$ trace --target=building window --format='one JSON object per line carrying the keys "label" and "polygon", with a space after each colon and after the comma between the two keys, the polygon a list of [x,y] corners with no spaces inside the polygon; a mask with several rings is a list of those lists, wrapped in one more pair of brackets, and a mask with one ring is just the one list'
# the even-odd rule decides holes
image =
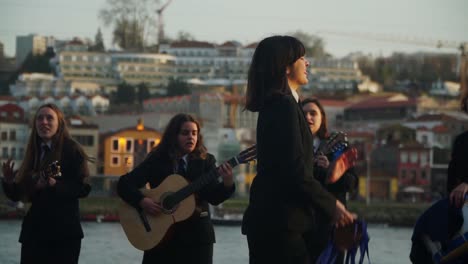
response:
{"label": "building window", "polygon": [[416,152],[411,152],[410,157],[410,162],[413,163],[413,164],[418,162],[418,153]]}
{"label": "building window", "polygon": [[408,153],[406,152],[401,152],[400,155],[400,159],[402,163],[407,163],[408,161]]}
{"label": "building window", "polygon": [[158,139],[149,139],[148,141],[147,152],[149,152],[156,146],[157,146],[160,140]]}
{"label": "building window", "polygon": [[79,143],[84,146],[94,146],[94,137],[90,135],[74,135],[73,138]]}
{"label": "building window", "polygon": [[111,149],[113,152],[118,152],[119,150],[119,140],[117,139],[113,139],[111,140],[112,144]]}
{"label": "building window", "polygon": [[406,170],[402,170],[401,173],[401,178],[404,179],[405,179],[407,175],[406,174]]}
{"label": "building window", "polygon": [[12,141],[16,141],[16,131],[12,130],[11,132],[10,130],[10,140]]}
{"label": "building window", "polygon": [[427,171],[423,170],[421,172],[421,179],[426,180],[427,177],[426,172]]}
{"label": "building window", "polygon": [[111,158],[111,167],[116,167],[120,166],[120,156],[114,155],[112,155]]}
{"label": "building window", "polygon": [[125,156],[124,159],[124,165],[129,168],[133,168],[133,157],[131,156]]}
{"label": "building window", "polygon": [[0,137],[2,141],[6,141],[7,139],[7,133],[8,132],[5,131],[1,132],[1,133]]}
{"label": "building window", "polygon": [[11,157],[13,160],[18,159],[16,151],[16,148],[11,148]]}
{"label": "building window", "polygon": [[133,152],[133,140],[131,139],[127,139],[126,142],[126,152],[129,153]]}
{"label": "building window", "polygon": [[24,157],[24,148],[19,148],[19,154],[18,159],[23,159]]}
{"label": "building window", "polygon": [[2,150],[2,158],[4,159],[8,159],[8,149],[7,147],[3,147]]}

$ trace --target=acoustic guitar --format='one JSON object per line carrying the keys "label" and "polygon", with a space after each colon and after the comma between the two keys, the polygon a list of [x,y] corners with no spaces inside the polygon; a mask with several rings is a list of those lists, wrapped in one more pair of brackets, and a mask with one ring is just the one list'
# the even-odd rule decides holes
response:
{"label": "acoustic guitar", "polygon": [[[194,194],[205,186],[219,177],[217,169],[213,169],[208,173],[203,175],[194,181],[189,183],[185,178],[177,174],[173,174],[169,176],[157,187],[153,189],[142,188],[140,190],[143,195],[150,198],[161,205],[163,211],[159,214],[154,216],[145,214],[142,210],[138,210],[132,206],[122,201],[119,208],[119,214],[120,222],[129,242],[136,248],[142,250],[148,250],[158,245],[164,237],[167,231],[174,223],[183,221],[190,217],[193,213],[195,209],[195,199]],[[233,167],[256,159],[256,146],[254,145],[241,152],[236,156],[226,161]]]}

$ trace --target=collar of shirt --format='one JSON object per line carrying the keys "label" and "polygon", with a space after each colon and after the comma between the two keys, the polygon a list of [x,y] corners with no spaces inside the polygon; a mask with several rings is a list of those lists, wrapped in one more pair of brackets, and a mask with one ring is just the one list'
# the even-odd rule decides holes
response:
{"label": "collar of shirt", "polygon": [[47,141],[49,142],[42,142],[41,144],[41,148],[46,145],[46,147],[47,145],[49,149],[52,150],[52,145],[51,141]]}
{"label": "collar of shirt", "polygon": [[296,90],[292,89],[290,89],[292,94],[296,101],[297,102],[299,102],[299,96]]}

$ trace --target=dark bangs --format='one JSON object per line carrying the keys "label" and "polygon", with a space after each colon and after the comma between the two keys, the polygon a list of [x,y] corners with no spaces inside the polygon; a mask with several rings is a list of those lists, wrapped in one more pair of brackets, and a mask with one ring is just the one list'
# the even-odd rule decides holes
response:
{"label": "dark bangs", "polygon": [[297,60],[305,55],[305,48],[302,42],[295,38],[290,36],[285,36],[288,40],[290,46],[289,48],[288,61],[288,65],[290,65],[297,61]]}

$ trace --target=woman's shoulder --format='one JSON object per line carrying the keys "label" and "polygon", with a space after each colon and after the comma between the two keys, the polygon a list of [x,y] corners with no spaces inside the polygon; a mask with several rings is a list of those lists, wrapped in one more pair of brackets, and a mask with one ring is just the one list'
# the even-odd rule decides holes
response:
{"label": "woman's shoulder", "polygon": [[454,145],[464,144],[467,145],[468,143],[468,130],[460,134],[456,137],[454,141]]}
{"label": "woman's shoulder", "polygon": [[296,107],[297,103],[295,99],[292,95],[286,94],[278,94],[273,96],[272,96],[266,105],[267,106],[266,108],[271,110],[277,110],[287,108]]}

